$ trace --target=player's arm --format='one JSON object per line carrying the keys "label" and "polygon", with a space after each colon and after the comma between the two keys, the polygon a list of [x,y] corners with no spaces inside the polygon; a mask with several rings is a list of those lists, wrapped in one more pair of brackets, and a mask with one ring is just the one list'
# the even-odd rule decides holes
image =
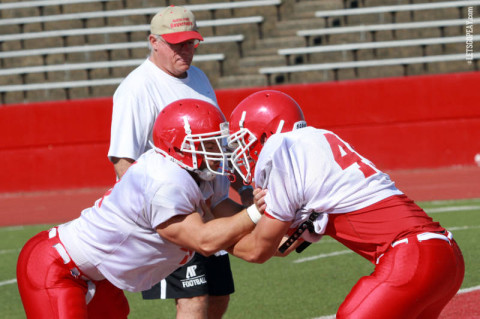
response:
{"label": "player's arm", "polygon": [[245,236],[234,245],[226,250],[235,256],[250,262],[259,263],[263,263],[275,255],[283,237],[291,224],[291,222],[286,222],[271,218],[264,215],[260,220],[256,228],[249,234]]}
{"label": "player's arm", "polygon": [[230,217],[215,219],[205,223],[199,213],[194,213],[186,215],[178,215],[173,217],[161,224],[156,229],[160,236],[165,239],[178,245],[198,252],[205,256],[211,255],[220,250],[228,248],[254,229],[255,225],[245,208],[241,212]]}
{"label": "player's arm", "polygon": [[114,166],[114,169],[118,179],[120,179],[125,173],[127,169],[131,166],[134,161],[133,159],[127,158],[123,158],[111,157],[111,160]]}

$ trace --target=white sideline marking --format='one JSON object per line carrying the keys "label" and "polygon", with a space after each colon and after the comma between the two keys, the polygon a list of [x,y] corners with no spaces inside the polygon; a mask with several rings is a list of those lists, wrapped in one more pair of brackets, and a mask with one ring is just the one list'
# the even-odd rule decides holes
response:
{"label": "white sideline marking", "polygon": [[[457,292],[457,295],[465,293],[467,293],[475,291],[480,290],[480,286],[473,286],[475,287],[466,288],[462,289]],[[335,319],[336,317],[335,313],[334,315],[330,315],[318,317],[312,318],[315,319]]]}
{"label": "white sideline marking", "polygon": [[304,258],[297,259],[292,262],[294,263],[299,263],[316,260],[318,259],[336,256],[346,254],[353,253],[353,251],[349,250],[343,250],[341,251],[336,251],[331,253],[323,254],[318,255]]}
{"label": "white sideline marking", "polygon": [[7,227],[2,227],[2,230],[5,231],[13,231],[22,230],[26,227],[22,226],[11,226]]}
{"label": "white sideline marking", "polygon": [[18,252],[21,250],[19,249],[10,249],[8,250],[0,250],[0,255],[2,254],[6,254],[11,253]]}
{"label": "white sideline marking", "polygon": [[6,281],[0,282],[0,286],[2,286],[15,283],[17,282],[17,281],[16,277],[15,279],[8,280]]}
{"label": "white sideline marking", "polygon": [[452,227],[448,227],[447,230],[455,231],[460,230],[476,229],[480,228],[480,226],[478,225],[476,226],[464,226]]}
{"label": "white sideline marking", "polygon": [[458,291],[457,294],[460,294],[467,293],[475,291],[480,290],[480,285],[478,286],[471,287],[469,288],[465,288]]}
{"label": "white sideline marking", "polygon": [[480,209],[480,205],[477,205],[473,206],[451,206],[434,208],[426,209],[425,210],[426,213],[441,213],[448,212],[461,211],[478,210]]}

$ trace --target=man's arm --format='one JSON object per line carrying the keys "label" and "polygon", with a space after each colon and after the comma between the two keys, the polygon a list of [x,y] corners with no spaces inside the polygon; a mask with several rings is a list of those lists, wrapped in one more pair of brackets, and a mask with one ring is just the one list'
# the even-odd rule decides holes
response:
{"label": "man's arm", "polygon": [[120,179],[125,173],[128,168],[133,164],[134,160],[129,158],[123,158],[111,157],[111,160],[114,166],[114,169],[118,179]]}
{"label": "man's arm", "polygon": [[157,227],[157,231],[163,238],[180,246],[186,248],[196,251],[205,256],[209,256],[236,243],[241,238],[252,231],[255,226],[245,208],[243,211],[230,217],[215,219],[205,223],[199,213],[195,212],[187,215],[178,215],[171,218]]}
{"label": "man's arm", "polygon": [[275,255],[279,245],[283,237],[289,229],[291,222],[285,222],[263,215],[254,230],[249,234],[245,236],[234,245],[226,250],[230,253],[237,257],[253,263],[263,263]]}

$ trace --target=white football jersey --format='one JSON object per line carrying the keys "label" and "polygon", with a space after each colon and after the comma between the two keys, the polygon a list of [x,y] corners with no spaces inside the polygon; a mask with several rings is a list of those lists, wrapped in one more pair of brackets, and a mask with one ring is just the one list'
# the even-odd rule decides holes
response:
{"label": "white football jersey", "polygon": [[129,168],[125,174],[104,197],[96,201],[94,206],[84,210],[79,218],[59,226],[60,238],[76,263],[80,259],[85,259],[91,264],[107,279],[120,289],[132,291],[140,291],[148,289],[170,274],[194,255],[178,246],[161,238],[155,229],[160,224],[177,215],[189,214],[195,211],[203,214],[200,202],[209,196],[215,204],[228,197],[228,188],[223,185],[225,179],[218,179],[222,184],[215,186],[215,182],[205,182],[199,187],[187,171],[151,149],[145,153]]}
{"label": "white football jersey", "polygon": [[255,180],[256,186],[268,189],[265,199],[267,206],[266,212],[273,217],[282,221],[292,221],[294,227],[307,218],[313,211],[322,213],[318,219],[320,223],[315,225],[317,233],[322,234],[328,222],[328,214],[334,214],[351,212],[368,206],[392,195],[402,194],[390,179],[388,175],[378,170],[371,162],[354,151],[352,147],[332,132],[311,127],[307,127],[286,133],[276,134],[269,138],[261,151],[255,170]]}

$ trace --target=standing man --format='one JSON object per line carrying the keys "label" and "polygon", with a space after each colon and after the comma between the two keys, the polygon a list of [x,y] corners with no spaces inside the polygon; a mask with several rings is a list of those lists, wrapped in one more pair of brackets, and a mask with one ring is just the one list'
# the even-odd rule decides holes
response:
{"label": "standing man", "polygon": [[[155,15],[151,21],[151,32],[149,39],[150,55],[144,62],[127,76],[114,93],[110,148],[108,155],[114,166],[117,177],[121,178],[130,165],[145,151],[149,149],[152,141],[152,130],[155,119],[165,106],[179,99],[192,98],[206,101],[218,107],[215,93],[206,75],[198,68],[191,65],[196,48],[203,39],[197,28],[195,17],[190,10],[177,6],[169,6]],[[206,318],[208,313],[208,319],[221,318],[228,306],[229,295],[235,291],[228,254],[223,250],[206,259],[198,253],[189,263],[182,267],[150,290],[142,292],[144,299],[176,299],[177,318]],[[230,188],[225,176],[212,181],[214,188]],[[184,285],[193,274],[199,279]],[[209,200],[213,206],[220,203]]]}
{"label": "standing man", "polygon": [[264,262],[275,255],[286,255],[294,249],[304,249],[307,242],[318,241],[324,235],[330,236],[375,265],[375,270],[371,275],[362,277],[352,289],[339,308],[336,318],[365,318],[414,319],[437,318],[445,306],[457,292],[463,280],[465,267],[461,251],[450,232],[434,221],[418,206],[397,188],[388,175],[382,172],[333,132],[306,126],[302,110],[292,98],[282,92],[268,90],[255,93],[243,100],[234,110],[230,118],[230,146],[235,147],[232,162],[247,183],[254,181],[256,186],[268,190],[265,197],[266,209],[264,215],[252,233],[242,238],[230,251],[236,256],[251,262]]}

